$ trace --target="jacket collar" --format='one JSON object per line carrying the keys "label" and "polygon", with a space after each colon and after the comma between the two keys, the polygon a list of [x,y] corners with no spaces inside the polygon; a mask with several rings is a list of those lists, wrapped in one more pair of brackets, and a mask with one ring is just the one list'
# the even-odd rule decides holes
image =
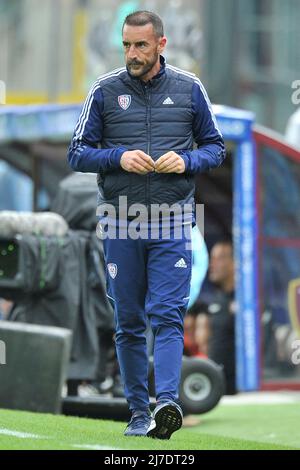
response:
{"label": "jacket collar", "polygon": [[160,56],[160,70],[157,75],[153,77],[150,81],[158,79],[164,75],[165,73],[166,67],[166,63],[165,59],[161,54]]}

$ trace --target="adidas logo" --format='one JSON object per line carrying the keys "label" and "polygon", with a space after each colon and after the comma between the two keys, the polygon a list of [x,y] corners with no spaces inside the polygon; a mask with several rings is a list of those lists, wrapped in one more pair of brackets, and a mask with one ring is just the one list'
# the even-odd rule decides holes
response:
{"label": "adidas logo", "polygon": [[175,263],[174,267],[181,268],[187,268],[187,265],[184,259],[182,258],[180,259]]}
{"label": "adidas logo", "polygon": [[172,105],[174,104],[173,100],[169,97],[167,98],[163,101],[163,105]]}

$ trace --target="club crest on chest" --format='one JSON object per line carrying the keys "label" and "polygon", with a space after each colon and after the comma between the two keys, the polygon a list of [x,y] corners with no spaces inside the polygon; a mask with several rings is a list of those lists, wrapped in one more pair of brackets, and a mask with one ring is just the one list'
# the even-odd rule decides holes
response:
{"label": "club crest on chest", "polygon": [[119,95],[118,98],[118,103],[121,108],[125,110],[127,110],[129,107],[131,103],[131,95]]}
{"label": "club crest on chest", "polygon": [[114,263],[109,263],[107,264],[108,272],[109,274],[112,279],[116,279],[115,278],[117,275],[117,265]]}

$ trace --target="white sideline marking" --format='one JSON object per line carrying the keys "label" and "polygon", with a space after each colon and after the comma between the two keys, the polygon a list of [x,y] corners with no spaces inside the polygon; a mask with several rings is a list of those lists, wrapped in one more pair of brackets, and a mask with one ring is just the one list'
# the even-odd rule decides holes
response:
{"label": "white sideline marking", "polygon": [[232,396],[226,396],[221,399],[221,405],[255,405],[264,404],[262,405],[271,404],[279,404],[300,403],[300,392],[285,391],[287,392],[281,391],[283,392],[256,392],[240,393],[236,395]]}
{"label": "white sideline marking", "polygon": [[[45,436],[41,436],[38,434],[32,434],[28,432],[25,432],[13,431],[10,429],[0,428],[0,435],[16,437],[20,439],[53,439],[50,437]],[[103,445],[103,446],[95,444],[68,444],[66,441],[66,445],[69,445],[78,449],[104,450],[123,450],[117,447],[112,447]]]}
{"label": "white sideline marking", "polygon": [[108,446],[102,445],[87,445],[73,444],[70,446],[77,448],[87,449],[96,450],[121,450],[123,449]]}
{"label": "white sideline marking", "polygon": [[[16,431],[8,429],[2,428],[0,428],[0,435],[3,435],[10,436],[22,439],[52,439],[49,437],[35,434]],[[71,447],[77,448],[96,450],[121,450],[120,448],[110,447],[112,446],[85,444],[87,445],[81,444],[69,444]],[[68,445],[68,444],[67,442],[66,445]]]}
{"label": "white sideline marking", "polygon": [[10,429],[0,428],[0,434],[4,435],[11,436],[23,439],[27,439],[31,438],[36,439],[43,439],[48,438],[46,436],[42,436],[34,434],[21,432],[9,430]]}

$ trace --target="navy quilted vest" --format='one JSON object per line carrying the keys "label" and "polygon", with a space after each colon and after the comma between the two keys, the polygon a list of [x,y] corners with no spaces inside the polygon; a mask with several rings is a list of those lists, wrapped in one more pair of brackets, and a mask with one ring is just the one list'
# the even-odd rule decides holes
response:
{"label": "navy quilted vest", "polygon": [[[139,80],[131,77],[125,69],[119,76],[110,78],[103,83],[102,90],[104,101],[104,107],[102,115],[104,124],[103,131],[102,148],[125,147],[129,150],[141,150],[148,154],[155,160],[168,151],[172,150],[180,154],[181,151],[193,149],[193,135],[192,128],[193,116],[191,98],[194,79],[167,68],[164,73],[153,79],[145,85]],[[118,196],[126,195],[128,199],[128,204],[141,203],[146,205],[167,203],[167,204],[193,202],[194,186],[193,177],[185,174],[156,174],[155,172],[144,175],[126,172],[121,168],[98,175],[98,179],[100,203],[108,203],[118,206]]]}

